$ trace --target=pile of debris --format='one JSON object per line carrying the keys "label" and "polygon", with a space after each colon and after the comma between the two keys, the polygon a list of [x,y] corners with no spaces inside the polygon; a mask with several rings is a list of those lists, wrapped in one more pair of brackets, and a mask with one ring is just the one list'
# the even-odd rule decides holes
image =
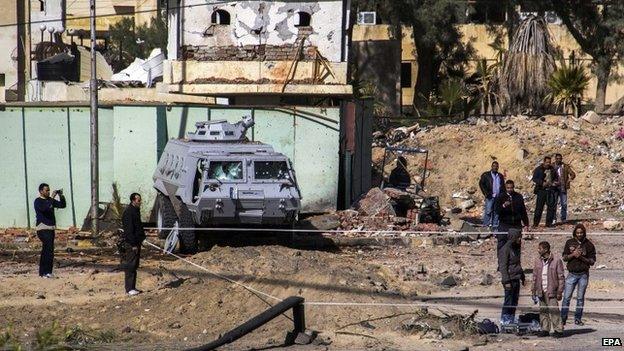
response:
{"label": "pile of debris", "polygon": [[[557,116],[544,116],[540,118],[530,118],[526,116],[513,116],[501,118],[494,122],[472,117],[458,124],[451,124],[422,128],[418,125],[394,129],[386,133],[378,133],[373,153],[373,163],[380,169],[383,161],[385,142],[392,144],[397,140],[396,146],[425,148],[432,151],[426,165],[407,154],[408,169],[411,174],[420,174],[426,169],[428,189],[440,197],[440,203],[449,210],[454,209],[469,210],[474,207],[478,211],[483,198],[476,188],[480,174],[488,170],[492,161],[497,160],[504,175],[516,182],[516,190],[523,194],[531,206],[534,200],[533,185],[530,179],[534,168],[540,164],[544,156],[561,153],[577,174],[570,192],[570,209],[575,212],[624,210],[623,201],[620,195],[624,190],[624,143],[622,129],[624,125],[624,117],[604,117],[590,111],[580,118]],[[392,160],[386,160],[386,175],[394,166]]]}

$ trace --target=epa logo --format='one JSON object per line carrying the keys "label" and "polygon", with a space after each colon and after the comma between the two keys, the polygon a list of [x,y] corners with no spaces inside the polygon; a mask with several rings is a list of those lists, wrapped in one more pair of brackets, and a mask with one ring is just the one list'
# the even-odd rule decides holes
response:
{"label": "epa logo", "polygon": [[602,346],[622,346],[622,342],[620,338],[602,338]]}

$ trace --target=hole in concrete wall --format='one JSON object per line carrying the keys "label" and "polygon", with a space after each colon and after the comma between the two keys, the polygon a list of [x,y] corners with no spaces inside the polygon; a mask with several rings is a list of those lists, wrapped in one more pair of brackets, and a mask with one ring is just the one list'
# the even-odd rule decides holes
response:
{"label": "hole in concrete wall", "polygon": [[212,24],[221,25],[230,25],[231,21],[231,18],[230,13],[224,10],[215,10],[212,14],[211,18],[211,22]]}
{"label": "hole in concrete wall", "polygon": [[46,11],[45,10],[45,0],[39,0],[40,10],[42,12]]}
{"label": "hole in concrete wall", "polygon": [[305,12],[297,12],[295,15],[295,27],[306,27],[311,25],[311,16],[309,13]]}

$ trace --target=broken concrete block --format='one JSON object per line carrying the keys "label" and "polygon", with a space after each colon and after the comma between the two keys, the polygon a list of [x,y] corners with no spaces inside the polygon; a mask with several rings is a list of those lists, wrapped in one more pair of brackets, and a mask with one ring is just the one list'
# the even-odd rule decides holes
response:
{"label": "broken concrete block", "polygon": [[488,273],[485,273],[482,278],[480,285],[487,286],[489,286],[493,284],[494,280],[494,276]]}
{"label": "broken concrete block", "polygon": [[300,333],[299,332],[294,341],[295,344],[300,345],[307,345],[313,342],[318,334],[316,331],[310,330],[307,329],[305,332]]}
{"label": "broken concrete block", "polygon": [[302,225],[307,228],[315,229],[320,230],[333,230],[341,226],[340,217],[335,214],[326,214],[310,217],[302,221]]}
{"label": "broken concrete block", "polygon": [[462,231],[463,226],[464,228],[465,221],[457,218],[451,218],[450,223],[451,229],[456,232]]}
{"label": "broken concrete block", "polygon": [[461,209],[466,210],[470,209],[476,206],[474,200],[470,199],[464,201],[463,201],[462,201],[459,206]]}
{"label": "broken concrete block", "polygon": [[591,124],[597,124],[601,122],[603,120],[602,119],[596,112],[592,111],[588,111],[588,112],[584,114],[581,118],[583,120]]}
{"label": "broken concrete block", "polygon": [[529,153],[527,150],[523,149],[519,149],[516,153],[516,159],[520,161],[521,161],[525,160]]}
{"label": "broken concrete block", "polygon": [[443,339],[449,338],[453,336],[453,332],[449,330],[443,325],[441,325],[440,328],[440,333]]}
{"label": "broken concrete block", "polygon": [[610,219],[603,222],[603,228],[606,230],[612,231],[621,230],[622,228],[622,223],[619,221]]}
{"label": "broken concrete block", "polygon": [[374,187],[355,204],[355,208],[360,214],[368,216],[396,216],[396,213],[393,208],[388,195],[384,193],[381,189]]}
{"label": "broken concrete block", "polygon": [[456,278],[452,275],[451,275],[447,277],[440,282],[440,285],[444,287],[450,287],[457,286],[458,284]]}

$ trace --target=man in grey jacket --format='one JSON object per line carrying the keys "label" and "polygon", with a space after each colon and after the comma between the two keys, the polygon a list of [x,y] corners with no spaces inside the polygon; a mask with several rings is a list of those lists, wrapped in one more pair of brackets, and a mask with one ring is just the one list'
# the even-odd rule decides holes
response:
{"label": "man in grey jacket", "polygon": [[535,259],[533,271],[533,282],[532,293],[535,302],[539,300],[540,310],[540,323],[542,331],[539,336],[544,337],[549,336],[551,328],[554,330],[553,337],[563,337],[563,327],[559,310],[558,301],[561,301],[565,283],[563,262],[560,257],[555,257],[551,250],[549,242],[544,241],[539,243],[538,248],[539,257]]}
{"label": "man in grey jacket", "polygon": [[499,264],[501,276],[501,281],[504,287],[504,303],[501,314],[501,325],[513,323],[515,319],[515,314],[518,303],[520,290],[520,284],[525,285],[525,276],[521,264],[521,242],[522,234],[519,229],[511,228],[508,235],[508,240],[499,253]]}

